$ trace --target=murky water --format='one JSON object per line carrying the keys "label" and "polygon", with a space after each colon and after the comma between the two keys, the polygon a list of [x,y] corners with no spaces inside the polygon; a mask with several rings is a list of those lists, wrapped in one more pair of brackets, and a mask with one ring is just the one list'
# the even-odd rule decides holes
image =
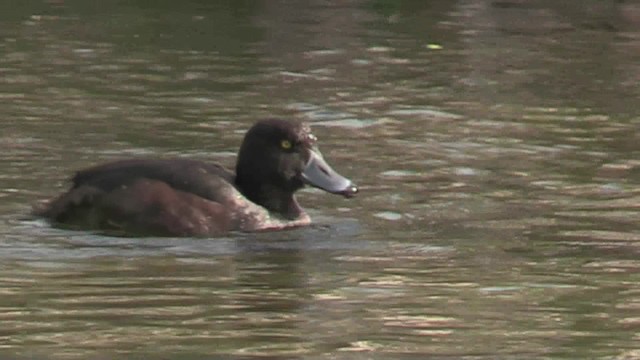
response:
{"label": "murky water", "polygon": [[[640,359],[640,56],[640,3],[633,1],[413,1],[353,0],[349,1],[146,2],[28,1],[0,6],[0,330],[0,357],[23,359],[204,358],[405,359],[442,358],[501,359]],[[62,191],[72,171],[102,161],[130,156],[184,156],[213,159],[231,166],[242,135],[255,119],[271,116],[297,117],[313,123],[324,153],[337,170],[361,184],[361,194],[351,201],[309,189],[299,195],[316,225],[291,231],[231,235],[218,239],[122,239],[54,229],[27,216],[33,203]]]}

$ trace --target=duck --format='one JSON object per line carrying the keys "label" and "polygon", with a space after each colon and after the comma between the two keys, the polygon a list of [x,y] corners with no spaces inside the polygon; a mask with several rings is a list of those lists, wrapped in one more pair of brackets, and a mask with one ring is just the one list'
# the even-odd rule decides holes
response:
{"label": "duck", "polygon": [[234,172],[216,163],[186,158],[140,158],[117,160],[80,170],[71,179],[71,186],[66,192],[35,207],[34,215],[45,218],[52,226],[70,229],[99,231],[118,236],[212,237],[235,231],[245,232],[282,229],[310,225],[311,220],[296,199],[295,193],[306,186],[316,187],[329,193],[351,198],[359,191],[357,185],[334,170],[324,158],[317,144],[318,139],[312,132],[308,124],[294,120],[271,118],[258,121],[247,131],[239,149]]}

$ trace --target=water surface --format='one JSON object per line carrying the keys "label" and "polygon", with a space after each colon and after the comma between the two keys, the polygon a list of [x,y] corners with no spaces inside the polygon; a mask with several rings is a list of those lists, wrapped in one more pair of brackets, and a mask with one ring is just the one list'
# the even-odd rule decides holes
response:
{"label": "water surface", "polygon": [[[423,359],[640,358],[640,107],[640,6],[634,1],[409,1],[345,1],[147,2],[25,1],[16,6],[0,5],[0,249],[0,355],[6,358],[52,359],[177,358]],[[125,239],[53,229],[40,220],[27,217],[32,205],[63,190],[72,171],[103,161],[126,157],[179,156],[216,160],[232,168],[244,131],[257,119],[272,116],[296,118],[311,122],[325,156],[339,172],[360,184],[361,194],[350,201],[311,189],[300,192],[300,201],[315,221],[314,227],[255,234],[234,233],[219,239]]]}

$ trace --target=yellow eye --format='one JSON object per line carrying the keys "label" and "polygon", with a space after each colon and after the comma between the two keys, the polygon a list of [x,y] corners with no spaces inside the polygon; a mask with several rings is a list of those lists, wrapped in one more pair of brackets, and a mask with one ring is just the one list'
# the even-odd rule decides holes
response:
{"label": "yellow eye", "polygon": [[282,149],[288,150],[292,148],[292,143],[288,140],[282,140],[280,144]]}

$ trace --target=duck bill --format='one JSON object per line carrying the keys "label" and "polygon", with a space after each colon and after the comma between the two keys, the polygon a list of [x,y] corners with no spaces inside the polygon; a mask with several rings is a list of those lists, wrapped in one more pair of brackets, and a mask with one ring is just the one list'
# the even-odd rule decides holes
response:
{"label": "duck bill", "polygon": [[304,182],[310,185],[321,189],[331,193],[338,194],[348,197],[354,196],[358,191],[357,186],[348,179],[339,174],[335,171],[327,164],[322,155],[316,147],[310,150],[310,158],[302,172],[302,178]]}

